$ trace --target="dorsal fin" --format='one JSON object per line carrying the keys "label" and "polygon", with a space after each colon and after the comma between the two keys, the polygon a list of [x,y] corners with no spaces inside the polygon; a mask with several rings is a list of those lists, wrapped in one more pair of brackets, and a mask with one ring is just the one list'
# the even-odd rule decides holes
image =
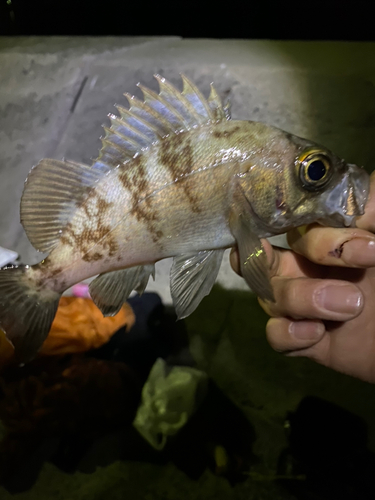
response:
{"label": "dorsal fin", "polygon": [[50,159],[43,159],[32,169],[26,181],[21,201],[21,222],[30,241],[35,248],[42,252],[50,252],[58,241],[64,228],[87,193],[96,183],[100,179],[111,170],[107,164],[96,162],[92,167],[87,165],[65,160],[61,161]]}
{"label": "dorsal fin", "polygon": [[209,98],[205,99],[198,89],[186,76],[182,75],[183,87],[182,93],[160,75],[154,75],[159,84],[160,90],[158,94],[149,89],[138,84],[144,95],[144,102],[126,93],[129,104],[129,110],[121,106],[116,106],[120,113],[120,117],[110,114],[111,128],[104,127],[105,136],[102,140],[102,146],[98,160],[102,163],[107,163],[111,169],[127,161],[137,154],[141,154],[152,145],[161,141],[165,136],[182,132],[211,123],[228,120],[228,116],[215,89],[212,84]]}

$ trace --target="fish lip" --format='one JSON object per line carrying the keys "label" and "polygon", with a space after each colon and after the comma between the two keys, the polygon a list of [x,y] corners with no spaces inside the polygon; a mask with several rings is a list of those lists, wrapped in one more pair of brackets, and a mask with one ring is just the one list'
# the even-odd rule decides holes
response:
{"label": "fish lip", "polygon": [[351,184],[352,192],[354,196],[358,211],[356,214],[354,209],[352,214],[347,211],[347,215],[359,216],[364,214],[366,204],[368,199],[370,188],[370,177],[364,168],[360,168],[353,164],[347,164],[348,168],[349,177]]}
{"label": "fish lip", "polygon": [[345,215],[343,216],[344,222],[344,226],[347,227],[355,227],[356,223],[356,216],[351,216]]}
{"label": "fish lip", "polygon": [[325,217],[323,217],[317,220],[317,223],[323,226],[327,226],[336,228],[349,227],[356,227],[356,216],[336,213],[335,214],[331,214]]}
{"label": "fish lip", "polygon": [[368,173],[364,169],[360,168],[353,164],[346,164],[346,171],[343,175],[340,182],[336,184],[333,188],[326,193],[325,205],[327,210],[326,215],[318,221],[320,224],[327,225],[334,227],[355,227],[356,218],[364,214],[364,209],[368,198],[370,182],[370,178]]}

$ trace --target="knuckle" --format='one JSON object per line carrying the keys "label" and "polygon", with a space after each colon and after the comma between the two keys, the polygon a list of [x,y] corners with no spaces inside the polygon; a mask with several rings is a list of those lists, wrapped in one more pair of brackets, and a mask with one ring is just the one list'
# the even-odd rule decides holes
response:
{"label": "knuckle", "polygon": [[279,311],[284,315],[290,316],[295,319],[301,319],[309,317],[315,317],[318,311],[318,308],[313,299],[313,297],[315,286],[312,287],[312,283],[310,279],[302,278],[291,278],[286,280],[281,288],[280,288],[277,301]]}
{"label": "knuckle", "polygon": [[284,279],[281,287],[279,287],[278,294],[277,302],[280,306],[280,309],[284,312],[288,312],[286,313],[292,312],[298,302],[297,300],[300,280],[296,279],[290,278],[288,279]]}
{"label": "knuckle", "polygon": [[286,349],[282,340],[282,326],[277,323],[269,321],[266,326],[266,337],[268,342],[272,349],[278,352],[284,352]]}

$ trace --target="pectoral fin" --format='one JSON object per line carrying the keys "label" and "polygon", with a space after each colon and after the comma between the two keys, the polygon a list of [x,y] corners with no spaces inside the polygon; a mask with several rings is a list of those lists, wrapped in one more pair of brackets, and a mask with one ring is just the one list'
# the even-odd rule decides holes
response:
{"label": "pectoral fin", "polygon": [[269,266],[267,259],[266,253],[260,239],[252,230],[249,219],[245,214],[242,213],[237,216],[233,216],[231,223],[231,230],[237,242],[239,253],[241,274],[249,286],[261,299],[275,301],[270,279]]}
{"label": "pectoral fin", "polygon": [[209,294],[218,274],[223,256],[224,250],[220,249],[218,250],[202,251],[197,254],[189,256],[185,255],[175,257],[172,265],[170,278],[171,284],[171,293],[176,313],[179,319],[185,318],[193,312],[205,296]]}
{"label": "pectoral fin", "polygon": [[97,307],[101,310],[104,316],[114,316],[119,312],[122,306],[126,301],[132,291],[135,290],[141,295],[147,286],[150,275],[154,276],[154,265],[145,265],[101,274],[90,283],[89,288],[90,294]]}

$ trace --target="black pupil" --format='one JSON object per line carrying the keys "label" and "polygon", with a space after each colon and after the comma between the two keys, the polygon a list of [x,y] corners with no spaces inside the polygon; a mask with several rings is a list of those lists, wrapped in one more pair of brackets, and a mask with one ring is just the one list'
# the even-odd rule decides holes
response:
{"label": "black pupil", "polygon": [[312,162],[311,162],[309,166],[308,167],[307,172],[309,179],[313,181],[317,181],[321,180],[324,176],[326,172],[326,168],[322,160],[316,160]]}

